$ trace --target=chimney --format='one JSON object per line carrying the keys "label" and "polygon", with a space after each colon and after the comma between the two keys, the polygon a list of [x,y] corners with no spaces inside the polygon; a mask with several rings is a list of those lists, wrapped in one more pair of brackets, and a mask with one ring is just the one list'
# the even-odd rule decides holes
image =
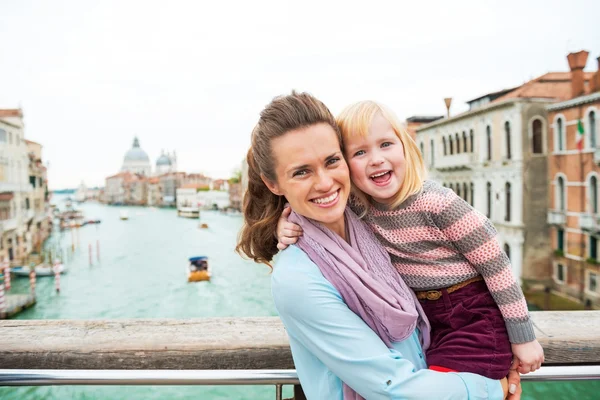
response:
{"label": "chimney", "polygon": [[576,53],[569,53],[567,57],[569,65],[571,72],[571,97],[573,98],[582,95],[584,92],[584,74],[583,70],[586,64],[589,52],[582,50]]}
{"label": "chimney", "polygon": [[444,98],[445,106],[446,104],[447,114],[448,119],[450,116],[450,107],[452,102],[452,98]]}

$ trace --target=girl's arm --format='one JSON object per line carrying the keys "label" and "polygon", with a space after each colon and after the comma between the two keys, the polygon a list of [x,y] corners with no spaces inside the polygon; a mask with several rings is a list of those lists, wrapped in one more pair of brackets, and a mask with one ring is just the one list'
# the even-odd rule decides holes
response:
{"label": "girl's arm", "polygon": [[520,360],[522,364],[520,372],[526,373],[537,369],[543,361],[543,351],[536,339],[524,296],[520,286],[513,276],[510,261],[498,242],[497,237],[497,232],[490,220],[449,189],[445,189],[444,202],[437,213],[434,213],[433,218],[437,226],[470,263],[483,277],[504,318],[514,353]]}
{"label": "girl's arm", "polygon": [[[274,302],[289,335],[295,362],[304,389],[309,399],[325,398],[326,393],[319,393],[315,375],[311,376],[311,365],[303,364],[301,360],[311,360],[315,357],[333,373],[366,399],[503,399],[503,393],[499,382],[469,373],[441,373],[425,369],[417,371],[413,363],[398,351],[388,349],[380,338],[355,314],[348,308],[335,288],[323,277],[318,269],[299,249],[292,247],[281,254],[274,271],[272,285]],[[414,345],[422,357],[422,350],[413,336],[406,341],[414,340]],[[290,256],[295,253],[305,257]]]}

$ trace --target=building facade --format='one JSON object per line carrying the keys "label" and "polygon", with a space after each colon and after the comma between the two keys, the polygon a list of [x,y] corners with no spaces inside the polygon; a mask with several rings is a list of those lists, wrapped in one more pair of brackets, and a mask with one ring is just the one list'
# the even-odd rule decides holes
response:
{"label": "building facade", "polygon": [[[600,257],[598,253],[598,243],[600,236],[599,182],[600,178],[600,125],[598,121],[600,110],[600,75],[597,70],[589,79],[583,71],[589,54],[584,51],[568,54],[568,60],[573,78],[572,83],[571,99],[548,106],[549,135],[548,140],[548,172],[547,179],[550,185],[548,211],[548,220],[553,251],[552,264],[553,289],[578,299],[585,304],[600,306]],[[598,57],[598,68],[600,71],[600,57]]]}
{"label": "building facade", "polygon": [[452,189],[492,221],[500,234],[498,239],[509,257],[516,277],[525,280],[535,282],[547,282],[551,275],[551,248],[545,209],[548,196],[548,182],[541,177],[547,177],[547,141],[548,119],[546,107],[555,102],[569,98],[571,90],[571,74],[567,72],[551,72],[528,82],[521,86],[485,95],[469,102],[470,111],[417,127],[417,144],[422,151],[431,178]]}

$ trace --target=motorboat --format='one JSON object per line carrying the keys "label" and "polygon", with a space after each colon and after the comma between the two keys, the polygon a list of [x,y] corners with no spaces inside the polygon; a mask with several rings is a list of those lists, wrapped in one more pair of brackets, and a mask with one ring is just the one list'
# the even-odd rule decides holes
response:
{"label": "motorboat", "polygon": [[177,215],[180,217],[190,218],[197,219],[200,217],[200,211],[198,207],[189,207],[179,206],[177,210]]}
{"label": "motorboat", "polygon": [[[55,266],[61,275],[67,273],[67,268],[62,264],[58,264],[54,266],[49,265],[45,264],[40,264],[34,267],[36,277],[50,276],[50,277],[54,276],[55,272]],[[11,271],[15,276],[19,277],[29,277],[31,270],[31,266],[21,266],[17,267],[12,267]]]}
{"label": "motorboat", "polygon": [[204,256],[198,256],[189,258],[188,273],[188,282],[210,281],[211,277],[211,273],[210,268],[208,264],[208,257]]}

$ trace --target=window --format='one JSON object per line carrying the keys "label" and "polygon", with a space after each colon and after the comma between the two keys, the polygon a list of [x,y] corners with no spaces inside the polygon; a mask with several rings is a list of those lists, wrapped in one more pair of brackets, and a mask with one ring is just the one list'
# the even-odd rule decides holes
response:
{"label": "window", "polygon": [[448,138],[449,146],[449,154],[452,155],[453,153],[453,140],[451,134]]}
{"label": "window", "polygon": [[557,230],[557,249],[564,252],[564,233],[565,233],[564,229],[560,228],[558,229]]}
{"label": "window", "polygon": [[490,161],[492,157],[492,150],[491,146],[492,142],[491,133],[491,127],[488,125],[486,128],[487,148],[487,160]]}
{"label": "window", "polygon": [[506,244],[505,242],[504,247],[504,251],[509,259],[509,261],[511,257],[510,248],[510,247],[507,242]]}
{"label": "window", "polygon": [[456,193],[459,197],[463,197],[461,195],[461,187],[460,183],[457,183],[456,186]]}
{"label": "window", "polygon": [[29,176],[29,180],[30,184],[34,187],[32,188],[36,188],[36,183],[37,181],[35,176]]}
{"label": "window", "polygon": [[506,199],[505,210],[505,221],[510,221],[511,219],[511,186],[509,182],[508,181],[505,185],[505,195]]}
{"label": "window", "polygon": [[468,199],[468,195],[467,184],[465,183],[463,183],[463,196],[464,196],[463,198],[466,202]]}
{"label": "window", "polygon": [[507,120],[505,123],[506,148],[506,157],[507,159],[511,159],[511,137],[510,124]]}
{"label": "window", "polygon": [[444,137],[442,138],[443,144],[443,155],[447,155],[447,147],[446,138]]}
{"label": "window", "polygon": [[589,275],[588,284],[589,290],[593,292],[597,292],[597,274],[593,272],[590,272]]}
{"label": "window", "polygon": [[555,277],[558,282],[564,283],[566,280],[566,269],[564,265],[562,264],[557,264],[556,266]]}
{"label": "window", "polygon": [[420,149],[422,157],[424,156],[424,145],[422,141],[420,144]]}
{"label": "window", "polygon": [[596,133],[597,135],[596,128],[595,111],[591,111],[588,115],[588,119],[590,138],[590,147],[595,148],[596,146],[597,138]]}
{"label": "window", "polygon": [[432,138],[430,141],[430,165],[433,166],[434,166],[434,153],[435,155],[434,146],[434,142]]}
{"label": "window", "polygon": [[472,129],[471,128],[469,136],[470,138],[470,152],[472,153],[474,150],[474,134]]}
{"label": "window", "polygon": [[29,198],[25,198],[25,207],[28,211],[30,208],[30,200]]}
{"label": "window", "polygon": [[456,152],[458,155],[461,151],[460,146],[460,138],[458,133],[455,134],[456,142]]}
{"label": "window", "polygon": [[464,131],[462,132],[463,148],[463,152],[468,152],[467,145],[467,139],[466,132]]}
{"label": "window", "polygon": [[594,260],[596,260],[598,259],[597,250],[597,238],[593,236],[590,236],[589,239],[589,257]]}
{"label": "window", "polygon": [[1,129],[0,130],[0,142],[2,143],[6,143],[7,141],[7,132],[5,130]]}
{"label": "window", "polygon": [[598,212],[598,189],[597,180],[596,176],[592,176],[590,179],[589,191],[590,211],[595,214],[599,213]]}
{"label": "window", "polygon": [[12,144],[12,140],[13,142],[12,138],[12,134],[13,133],[9,132],[9,144]]}
{"label": "window", "polygon": [[472,183],[470,183],[470,202],[469,202],[472,207],[474,204],[474,184]]}
{"label": "window", "polygon": [[556,123],[556,151],[560,151],[564,150],[563,139],[563,122],[562,118],[558,118],[557,122]]}
{"label": "window", "polygon": [[561,211],[565,211],[566,210],[565,197],[565,187],[564,178],[562,177],[558,177],[557,182],[557,197],[556,202],[557,200],[556,208]]}
{"label": "window", "polygon": [[536,118],[532,123],[532,152],[535,154],[543,154],[542,137],[542,121]]}
{"label": "window", "polygon": [[492,198],[491,182],[487,182],[486,189],[486,197],[487,201],[486,206],[486,214],[487,218],[491,218]]}
{"label": "window", "polygon": [[453,185],[451,182],[449,185],[449,189],[453,190],[454,191]]}

